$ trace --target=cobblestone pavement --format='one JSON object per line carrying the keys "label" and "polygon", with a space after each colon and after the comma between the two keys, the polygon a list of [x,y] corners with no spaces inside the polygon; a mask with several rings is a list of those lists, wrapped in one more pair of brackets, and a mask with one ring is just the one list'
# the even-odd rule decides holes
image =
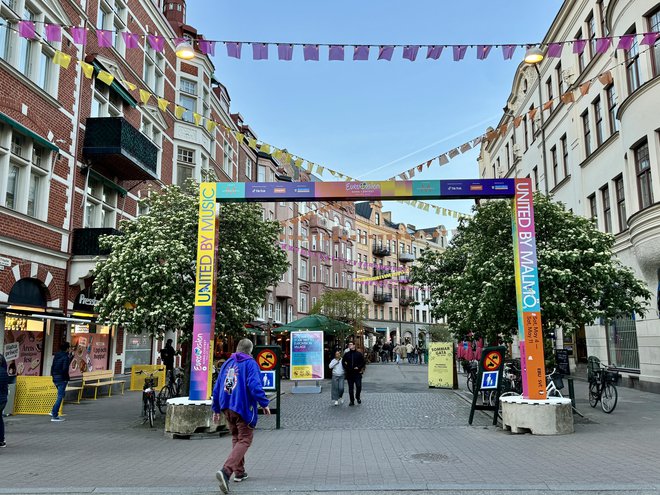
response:
{"label": "cobblestone pavement", "polygon": [[[282,430],[274,430],[274,418],[262,418],[246,463],[251,479],[230,487],[236,493],[271,493],[275,491],[348,493],[384,491],[392,494],[416,491],[452,493],[591,493],[660,493],[660,396],[620,388],[620,404],[611,416],[591,408],[581,399],[577,406],[588,418],[576,424],[576,434],[557,437],[512,435],[490,425],[490,418],[478,412],[473,426],[466,425],[470,406],[460,391],[427,389],[425,366],[370,365],[364,379],[363,404],[352,408],[331,406],[328,382],[323,382],[322,394],[285,394],[282,399]],[[66,405],[67,421],[52,424],[46,416],[17,416],[6,419],[8,448],[0,450],[0,493],[156,493],[160,494],[219,493],[213,475],[228,453],[232,442],[228,436],[191,440],[173,440],[164,436],[161,428],[150,429],[139,420],[140,392],[129,392],[125,395]],[[584,384],[576,382],[577,397],[586,397]],[[291,389],[291,382],[284,382],[285,392]]]}

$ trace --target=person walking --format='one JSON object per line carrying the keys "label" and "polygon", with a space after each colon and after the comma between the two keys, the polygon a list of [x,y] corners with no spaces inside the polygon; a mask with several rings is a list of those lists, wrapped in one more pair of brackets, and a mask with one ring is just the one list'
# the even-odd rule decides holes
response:
{"label": "person walking", "polygon": [[407,360],[408,353],[406,344],[400,344],[400,351],[401,361],[405,363]]}
{"label": "person walking", "polygon": [[401,360],[401,349],[400,344],[398,344],[394,347],[393,351],[396,364],[399,365]]}
{"label": "person walking", "polygon": [[212,405],[213,419],[215,423],[219,423],[221,419],[221,414],[224,414],[228,428],[232,435],[232,449],[222,468],[216,472],[216,477],[220,484],[221,491],[226,494],[229,490],[228,482],[233,473],[235,482],[241,482],[249,477],[245,469],[245,455],[253,440],[253,432],[258,420],[258,406],[262,407],[264,414],[270,415],[269,402],[263,389],[258,365],[251,355],[254,344],[248,339],[244,338],[238,342],[236,352],[223,364],[213,390]]}
{"label": "person walking", "polygon": [[51,367],[51,372],[52,380],[57,389],[57,398],[50,414],[52,422],[60,422],[65,420],[59,416],[59,411],[65,395],[67,385],[70,378],[69,373],[69,369],[73,356],[73,351],[71,350],[69,342],[63,342],[60,347],[60,351],[55,354]]}
{"label": "person walking", "polygon": [[364,371],[365,365],[364,355],[355,349],[355,342],[349,342],[349,351],[343,356],[342,363],[349,389],[349,397],[350,399],[349,406],[355,406],[355,400],[357,400],[358,404],[361,404],[362,375]]}
{"label": "person walking", "polygon": [[332,371],[332,377],[331,398],[334,402],[334,406],[338,406],[341,402],[343,404],[344,383],[345,377],[345,372],[342,363],[341,351],[336,351],[334,357],[329,366]]}
{"label": "person walking", "polygon": [[409,342],[405,345],[408,362],[410,365],[413,361],[414,357],[414,348],[410,342]]}
{"label": "person walking", "polygon": [[165,345],[160,352],[162,362],[166,369],[166,375],[169,381],[173,383],[174,381],[174,360],[175,356],[180,354],[180,352],[175,350],[172,345],[173,339],[168,339]]}
{"label": "person walking", "polygon": [[3,354],[0,354],[0,448],[6,448],[5,430],[4,425],[3,412],[8,400],[8,385],[9,379],[7,369],[8,367],[7,362]]}

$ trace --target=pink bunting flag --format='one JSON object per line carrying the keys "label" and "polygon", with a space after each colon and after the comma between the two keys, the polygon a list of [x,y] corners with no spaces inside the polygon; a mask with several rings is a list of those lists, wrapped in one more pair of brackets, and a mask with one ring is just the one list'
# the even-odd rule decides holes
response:
{"label": "pink bunting flag", "polygon": [[[151,34],[147,34],[147,40],[150,46],[154,51],[159,52],[164,52],[165,39],[164,37]],[[202,40],[198,43],[200,43],[200,51],[202,48]],[[205,52],[202,50],[203,54]]]}
{"label": "pink bunting flag", "polygon": [[517,47],[516,45],[503,45],[502,48],[503,53],[503,57],[505,60],[509,60],[513,58],[514,53]]}
{"label": "pink bunting flag", "polygon": [[97,38],[98,46],[102,48],[108,48],[113,46],[113,41],[112,36],[113,32],[109,30],[103,30],[99,29],[97,32]]}
{"label": "pink bunting flag", "polygon": [[597,40],[596,45],[596,53],[601,54],[606,53],[607,51],[610,47],[612,40],[611,38],[601,38]]}
{"label": "pink bunting flag", "polygon": [[278,47],[278,56],[279,60],[288,61],[292,61],[293,51],[293,44],[284,44],[282,43],[277,45]]}
{"label": "pink bunting flag", "polygon": [[268,44],[264,43],[252,43],[253,55],[253,60],[268,60]]}
{"label": "pink bunting flag", "polygon": [[239,42],[227,42],[226,44],[228,57],[239,59],[241,58],[241,50],[242,44]]}
{"label": "pink bunting flag", "polygon": [[480,60],[485,60],[488,56],[492,48],[492,45],[479,45],[477,48],[477,59]]}
{"label": "pink bunting flag", "polygon": [[429,59],[438,60],[440,57],[442,53],[444,46],[440,45],[431,45],[433,46],[429,46],[428,45],[426,58]]}
{"label": "pink bunting flag", "polygon": [[653,32],[651,33],[645,33],[643,38],[641,42],[641,45],[648,45],[650,46],[655,44],[658,39],[660,39],[660,32]]}
{"label": "pink bunting flag", "polygon": [[19,36],[24,38],[31,39],[36,39],[35,23],[31,21],[22,20],[18,22],[18,32]]}
{"label": "pink bunting flag", "polygon": [[[208,40],[198,40],[198,45],[200,50],[204,55],[211,56],[215,56],[215,52],[216,42]],[[239,49],[239,59],[240,57],[240,47]]]}
{"label": "pink bunting flag", "polygon": [[307,44],[303,46],[303,53],[305,61],[319,61],[319,45]]}
{"label": "pink bunting flag", "polygon": [[573,53],[578,54],[580,54],[584,52],[587,42],[587,40],[574,40],[573,43]]}
{"label": "pink bunting flag", "polygon": [[394,46],[380,46],[379,51],[378,60],[384,60],[391,61],[393,54],[394,50]]}
{"label": "pink bunting flag", "polygon": [[45,32],[46,40],[50,42],[61,42],[62,38],[62,30],[61,26],[54,24],[45,24]]}
{"label": "pink bunting flag", "polygon": [[548,46],[547,54],[548,58],[560,58],[562,53],[563,47],[563,43],[553,43]]}
{"label": "pink bunting flag", "polygon": [[71,27],[70,31],[74,42],[76,44],[82,45],[86,45],[87,41],[87,32],[86,28],[82,27]]}
{"label": "pink bunting flag", "polygon": [[629,51],[632,47],[634,43],[636,35],[632,34],[628,35],[621,36],[618,44],[617,49],[622,49],[626,51]]}
{"label": "pink bunting flag", "polygon": [[455,61],[459,61],[463,59],[466,53],[468,47],[465,45],[456,45],[454,46],[453,47],[453,60]]}
{"label": "pink bunting flag", "polygon": [[403,49],[403,58],[408,60],[412,62],[413,61],[415,61],[420,47],[418,46],[412,45],[414,46],[405,46]]}
{"label": "pink bunting flag", "polygon": [[329,48],[329,60],[332,61],[343,61],[345,53],[344,52],[344,46],[342,45],[331,45]]}
{"label": "pink bunting flag", "polygon": [[137,49],[139,46],[139,34],[135,33],[127,32],[121,32],[122,36],[126,45],[126,48],[131,49]]}
{"label": "pink bunting flag", "polygon": [[364,61],[368,60],[370,47],[367,45],[359,45],[354,47],[354,51],[353,60],[356,61]]}

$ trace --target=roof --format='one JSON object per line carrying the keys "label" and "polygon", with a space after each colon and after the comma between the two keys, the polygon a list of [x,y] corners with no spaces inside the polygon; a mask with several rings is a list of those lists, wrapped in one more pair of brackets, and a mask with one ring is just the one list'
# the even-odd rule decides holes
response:
{"label": "roof", "polygon": [[355,203],[355,209],[356,215],[358,215],[364,218],[369,219],[371,218],[372,208],[371,204],[368,202],[358,202],[360,203]]}

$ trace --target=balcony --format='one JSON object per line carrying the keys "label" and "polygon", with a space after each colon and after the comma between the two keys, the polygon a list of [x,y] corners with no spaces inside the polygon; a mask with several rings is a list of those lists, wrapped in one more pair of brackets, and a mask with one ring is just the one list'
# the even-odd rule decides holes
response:
{"label": "balcony", "polygon": [[326,230],[329,230],[329,221],[325,218],[319,215],[315,215],[309,218],[309,227],[312,228],[322,228]]}
{"label": "balcony", "polygon": [[391,250],[388,248],[381,245],[374,245],[372,249],[372,254],[377,257],[386,257],[391,255]]}
{"label": "balcony", "polygon": [[121,180],[152,180],[157,179],[158,148],[143,134],[122,117],[104,117],[100,118],[87,118],[83,149],[85,157],[92,160],[94,165],[105,165],[111,174]]}
{"label": "balcony", "polygon": [[399,253],[398,260],[402,263],[414,262],[416,258],[414,254],[410,253]]}
{"label": "balcony", "polygon": [[378,293],[374,293],[373,296],[374,303],[379,304],[391,303],[392,301],[392,294]]}
{"label": "balcony", "polygon": [[109,254],[109,250],[101,249],[99,245],[99,237],[105,235],[120,235],[121,232],[113,228],[81,228],[73,230],[72,255],[75,256],[92,256],[105,255]]}
{"label": "balcony", "polygon": [[416,304],[414,298],[409,297],[405,296],[401,296],[399,300],[399,305],[405,307]]}
{"label": "balcony", "polygon": [[397,279],[400,284],[409,284],[410,282],[410,280],[409,275],[400,275]]}

